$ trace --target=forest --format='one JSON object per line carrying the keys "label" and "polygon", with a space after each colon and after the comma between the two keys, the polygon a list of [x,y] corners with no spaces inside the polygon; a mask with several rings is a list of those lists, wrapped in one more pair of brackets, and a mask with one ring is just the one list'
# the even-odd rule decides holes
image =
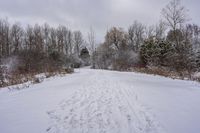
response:
{"label": "forest", "polygon": [[90,66],[94,69],[105,69],[123,71],[134,71],[152,74],[156,74],[168,77],[195,80],[200,80],[199,71],[200,73],[200,27],[197,25],[192,23],[186,7],[182,5],[179,0],[173,0],[162,9],[160,21],[156,25],[149,26],[138,21],[136,21],[125,29],[120,27],[112,27],[106,32],[105,39],[100,43],[96,43],[96,37],[95,30],[91,28],[86,36],[83,35],[81,31],[74,31],[69,27],[62,25],[55,27],[51,26],[47,23],[41,25],[37,24],[24,26],[17,22],[13,24],[9,23],[8,19],[0,19],[0,87],[16,84],[28,81],[32,75],[43,73],[48,73],[49,75],[57,73],[69,73],[73,72],[73,68],[77,68],[86,66]]}

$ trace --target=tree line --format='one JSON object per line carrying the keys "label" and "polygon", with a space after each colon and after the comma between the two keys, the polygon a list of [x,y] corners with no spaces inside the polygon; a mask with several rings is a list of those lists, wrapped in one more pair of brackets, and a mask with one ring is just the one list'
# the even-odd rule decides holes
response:
{"label": "tree line", "polygon": [[[40,73],[45,73],[49,72],[49,73],[66,71],[66,72],[70,71],[71,73],[73,67],[77,67],[90,65],[90,58],[89,51],[86,47],[90,48],[90,43],[85,42],[83,35],[80,31],[73,31],[65,26],[51,27],[46,23],[42,25],[35,24],[34,26],[30,25],[24,27],[19,23],[10,24],[7,19],[0,19],[0,86],[4,86],[6,81],[15,81],[15,79],[19,79],[25,75],[32,75]],[[91,39],[93,38],[91,32]],[[23,75],[20,77],[18,76]]]}
{"label": "tree line", "polygon": [[136,21],[129,27],[127,31],[121,28],[114,27],[107,31],[104,42],[96,49],[95,54],[95,67],[104,69],[127,70],[131,68],[137,67],[142,68],[148,68],[152,67],[163,68],[169,71],[177,72],[180,76],[184,76],[184,72],[190,77],[192,73],[196,72],[200,70],[200,27],[195,24],[188,24],[189,20],[188,11],[183,5],[182,7],[180,0],[172,0],[161,12],[162,16],[163,16],[159,23],[154,26],[147,26],[137,21]]}
{"label": "tree line", "polygon": [[[13,56],[18,56],[23,55],[19,58],[27,58],[27,60],[29,60],[39,66],[38,63],[46,62],[48,66],[47,60],[56,61],[55,65],[66,62],[66,60],[71,60],[71,61],[68,61],[69,64],[72,63],[72,57],[74,62],[79,60],[78,59],[81,53],[81,50],[85,47],[86,43],[81,32],[79,31],[73,31],[69,29],[65,26],[60,25],[57,28],[51,27],[47,24],[42,25],[42,26],[37,24],[33,26],[29,25],[25,28],[24,28],[19,24],[21,23],[16,23],[12,25],[5,19],[0,19],[0,58],[2,59],[7,58]],[[34,69],[35,68],[29,68],[30,71]],[[30,60],[26,57],[30,56]],[[41,59],[46,58],[45,61]],[[26,64],[29,65],[33,65],[33,63],[31,64]]]}

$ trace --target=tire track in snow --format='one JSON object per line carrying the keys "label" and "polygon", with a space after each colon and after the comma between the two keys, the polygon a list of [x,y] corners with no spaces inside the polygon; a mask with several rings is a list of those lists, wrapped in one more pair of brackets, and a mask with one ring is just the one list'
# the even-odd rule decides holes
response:
{"label": "tire track in snow", "polygon": [[[157,133],[157,128],[152,119],[147,114],[145,109],[138,103],[136,94],[131,92],[127,86],[122,83],[116,78],[111,77],[106,75],[106,73],[102,72],[90,71],[92,72],[89,77],[84,77],[88,79],[87,82],[81,83],[80,81],[80,88],[70,97],[62,100],[56,109],[47,112],[50,119],[50,124],[46,131],[50,133]],[[135,97],[135,101],[131,101],[132,97]]]}

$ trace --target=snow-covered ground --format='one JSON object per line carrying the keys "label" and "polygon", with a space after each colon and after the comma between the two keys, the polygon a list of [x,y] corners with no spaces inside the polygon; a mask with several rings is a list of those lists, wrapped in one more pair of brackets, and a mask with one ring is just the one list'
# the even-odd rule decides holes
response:
{"label": "snow-covered ground", "polygon": [[81,69],[72,74],[62,77],[58,77],[43,82],[43,83],[34,85],[29,88],[17,91],[6,91],[5,89],[0,91],[0,133],[83,133],[200,133],[200,84],[188,81],[174,80],[158,76],[153,76],[142,74],[123,72],[119,72],[99,70]]}

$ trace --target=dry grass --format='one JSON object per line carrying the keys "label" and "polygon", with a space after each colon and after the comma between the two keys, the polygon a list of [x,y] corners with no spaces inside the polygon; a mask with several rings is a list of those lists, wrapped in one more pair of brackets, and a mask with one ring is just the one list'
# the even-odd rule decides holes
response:
{"label": "dry grass", "polygon": [[45,72],[44,75],[44,77],[41,77],[35,76],[41,73],[36,73],[34,72],[26,74],[25,73],[21,74],[19,72],[11,73],[13,74],[8,74],[8,76],[6,76],[6,82],[2,85],[1,86],[1,87],[5,87],[19,84],[25,83],[29,81],[33,83],[34,84],[40,83],[45,79],[43,78],[48,78],[53,77],[57,75],[61,76],[65,76],[66,74],[70,74],[74,72],[74,70],[72,69],[66,68],[64,68],[58,71]]}
{"label": "dry grass", "polygon": [[166,77],[169,77],[175,79],[180,79],[185,80],[183,79],[188,79],[192,80],[191,78],[191,74],[186,71],[183,71],[179,72],[173,71],[163,67],[149,67],[145,68],[132,68],[129,70],[142,73],[157,75],[158,75]]}

